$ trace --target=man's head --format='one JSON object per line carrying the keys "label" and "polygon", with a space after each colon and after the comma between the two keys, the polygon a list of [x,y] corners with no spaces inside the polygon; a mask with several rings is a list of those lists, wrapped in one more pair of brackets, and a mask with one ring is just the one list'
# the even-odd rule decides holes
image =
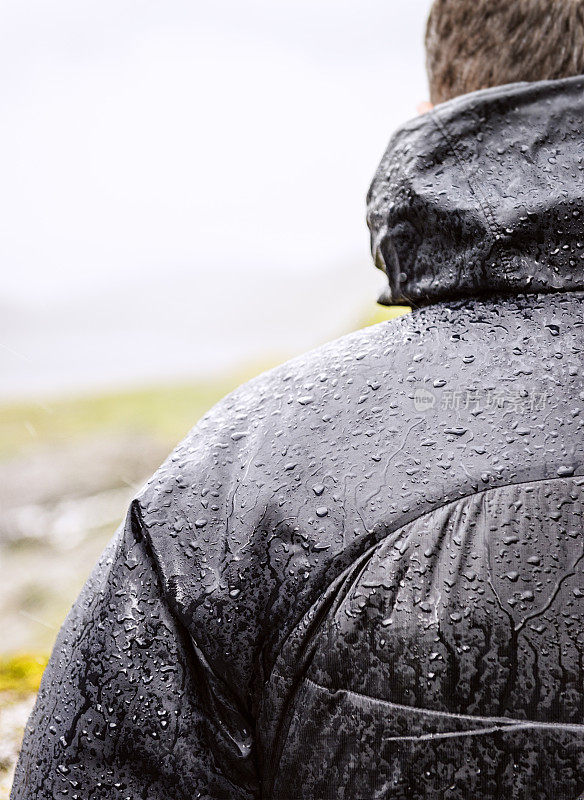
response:
{"label": "man's head", "polygon": [[426,32],[427,66],[432,103],[440,103],[462,94],[489,87],[513,82],[563,78],[584,73],[584,0],[435,0],[431,9]]}

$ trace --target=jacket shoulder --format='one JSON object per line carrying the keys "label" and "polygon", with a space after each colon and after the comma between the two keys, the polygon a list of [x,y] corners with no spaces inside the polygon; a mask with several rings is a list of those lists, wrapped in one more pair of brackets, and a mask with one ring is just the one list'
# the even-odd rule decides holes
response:
{"label": "jacket shoulder", "polygon": [[389,370],[396,371],[395,360],[415,335],[410,314],[401,318],[377,324],[347,335],[318,347],[267,371],[239,386],[214,405],[197,423],[177,446],[142,490],[139,499],[142,505],[149,503],[158,491],[169,491],[169,484],[179,480],[186,486],[195,472],[199,473],[213,450],[234,464],[241,457],[245,463],[254,449],[265,445],[266,435],[282,441],[302,434],[303,422],[313,429],[315,419],[325,417],[330,421],[336,408],[358,401],[364,392],[372,392],[371,385],[389,377]]}

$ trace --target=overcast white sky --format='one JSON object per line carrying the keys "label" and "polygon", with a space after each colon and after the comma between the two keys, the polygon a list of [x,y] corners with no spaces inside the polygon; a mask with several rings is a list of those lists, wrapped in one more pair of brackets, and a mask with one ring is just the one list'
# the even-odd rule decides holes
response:
{"label": "overcast white sky", "polygon": [[3,0],[0,8],[0,314],[0,363],[3,395],[65,391],[178,377],[220,368],[279,349],[286,356],[338,332],[374,297],[381,278],[370,264],[363,203],[368,184],[392,130],[415,113],[416,104],[426,97],[422,39],[428,0],[122,0]]}

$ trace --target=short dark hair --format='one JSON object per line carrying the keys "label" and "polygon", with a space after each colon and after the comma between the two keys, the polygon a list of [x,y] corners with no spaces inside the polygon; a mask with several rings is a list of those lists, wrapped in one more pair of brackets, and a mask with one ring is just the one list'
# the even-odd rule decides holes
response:
{"label": "short dark hair", "polygon": [[426,57],[431,99],[433,103],[443,102],[456,96],[484,88],[508,83],[562,78],[584,73],[584,0],[435,0],[430,11],[426,32]]}

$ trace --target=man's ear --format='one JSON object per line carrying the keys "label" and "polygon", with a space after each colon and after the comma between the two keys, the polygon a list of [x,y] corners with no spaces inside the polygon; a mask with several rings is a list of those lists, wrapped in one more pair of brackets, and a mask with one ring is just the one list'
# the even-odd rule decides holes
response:
{"label": "man's ear", "polygon": [[424,114],[432,110],[434,106],[431,102],[427,101],[422,101],[424,102],[419,103],[416,110],[419,115]]}

